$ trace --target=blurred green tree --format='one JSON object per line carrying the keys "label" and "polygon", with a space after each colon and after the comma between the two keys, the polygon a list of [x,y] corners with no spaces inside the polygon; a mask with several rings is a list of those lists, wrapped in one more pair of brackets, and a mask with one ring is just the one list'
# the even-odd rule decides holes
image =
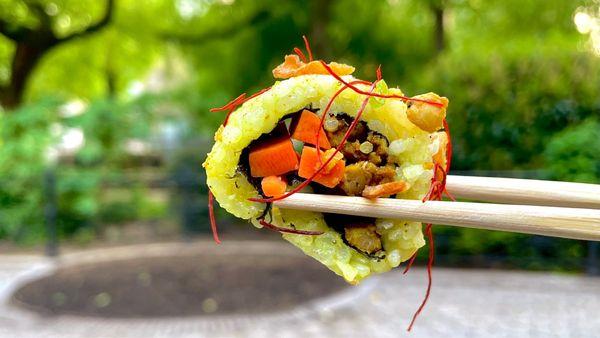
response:
{"label": "blurred green tree", "polygon": [[55,110],[58,104],[55,100],[44,100],[35,105],[23,106],[17,114],[12,114],[3,118],[0,127],[0,139],[11,140],[0,147],[0,171],[2,175],[0,179],[0,237],[6,237],[16,240],[35,240],[43,237],[43,207],[42,178],[48,161],[46,150],[55,140],[50,127],[55,120]]}
{"label": "blurred green tree", "polygon": [[[82,6],[72,6],[70,14],[60,13],[68,16],[57,16],[59,8],[57,3],[45,1],[41,2],[27,1],[9,1],[0,6],[0,33],[14,43],[14,51],[12,55],[10,77],[7,85],[0,87],[0,104],[9,109],[17,106],[22,102],[23,96],[28,79],[41,58],[54,48],[69,41],[98,31],[110,22],[113,12],[113,0],[107,0],[105,12],[97,22],[79,30],[79,26],[83,25],[81,21],[65,25],[61,18],[85,18],[84,15],[76,16],[71,14],[82,14]],[[77,29],[78,31],[66,34],[67,30]]]}
{"label": "blurred green tree", "polygon": [[546,147],[544,155],[548,165],[549,174],[551,179],[590,183],[600,183],[600,123],[597,118],[589,118],[580,124],[572,126],[554,135]]}

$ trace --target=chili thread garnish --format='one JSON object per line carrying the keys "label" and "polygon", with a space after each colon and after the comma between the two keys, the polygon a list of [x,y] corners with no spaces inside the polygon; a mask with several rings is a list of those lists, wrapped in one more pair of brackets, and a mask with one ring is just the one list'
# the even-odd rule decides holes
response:
{"label": "chili thread garnish", "polygon": [[428,284],[426,292],[424,299],[419,307],[413,316],[413,317],[407,330],[410,332],[417,318],[420,314],[425,306],[429,298],[431,290],[432,284],[432,270],[434,259],[434,240],[432,232],[432,224],[430,223],[426,225],[426,234],[428,238],[429,242],[429,254],[427,267],[428,279]]}
{"label": "chili thread garnish", "polygon": [[405,274],[409,271],[413,264],[416,258],[417,254],[417,252],[415,252],[411,257],[406,266],[405,271],[404,269],[403,274]]}
{"label": "chili thread garnish", "polygon": [[[430,200],[434,200],[441,199],[441,194],[443,190],[443,185],[445,185],[445,180],[446,172],[438,163],[434,163],[433,173],[433,177],[431,179],[431,183],[430,188],[426,195],[423,197],[422,202],[425,202]],[[444,178],[440,181],[437,177],[441,176]],[[439,171],[442,175],[437,175]]]}
{"label": "chili thread garnish", "polygon": [[265,227],[266,228],[276,231],[284,233],[298,234],[301,235],[311,235],[315,236],[317,235],[321,235],[325,232],[321,231],[318,231],[300,230],[289,228],[285,228],[274,225],[263,220],[259,220],[259,223]]}
{"label": "chili thread garnish", "polygon": [[208,111],[213,112],[228,111],[226,116],[222,125],[226,126],[230,116],[237,107],[254,98],[268,91],[272,87],[268,87],[259,91],[248,97],[246,97],[246,93],[243,93],[225,105],[221,107],[211,109]]}
{"label": "chili thread garnish", "polygon": [[443,192],[453,201],[457,201],[454,197],[446,188],[446,184],[447,174],[449,173],[453,154],[453,149],[451,139],[450,129],[446,119],[443,119],[443,123],[444,131],[447,137],[446,152],[446,166],[443,187]]}
{"label": "chili thread garnish", "polygon": [[209,109],[211,113],[212,112],[229,111],[228,112],[222,124],[224,126],[226,126],[228,122],[230,116],[237,106],[239,106],[246,96],[246,93],[243,93],[222,107]]}
{"label": "chili thread garnish", "polygon": [[226,104],[224,106],[216,108],[212,108],[208,111],[213,112],[217,112],[222,111],[229,110],[233,107],[235,107],[245,98],[246,94],[247,93],[243,93],[237,97]]}
{"label": "chili thread garnish", "polygon": [[215,108],[211,108],[210,111],[212,113],[227,110],[231,109],[231,107],[236,107],[239,101],[240,102],[246,97],[246,93],[242,93],[241,95],[230,101],[225,105],[223,107]]}
{"label": "chili thread garnish", "polygon": [[[275,197],[269,198],[249,198],[250,201],[264,203],[268,203],[284,199],[298,192],[311,183],[316,176],[322,171],[342,148],[345,144],[351,133],[355,128],[362,114],[365,109],[370,97],[366,97],[363,101],[361,106],[357,113],[355,118],[349,127],[337,148],[329,158],[320,166],[318,170],[314,173],[307,179],[301,183],[296,187],[283,195]],[[373,91],[377,82],[377,81],[372,84],[370,91]]]}
{"label": "chili thread garnish", "polygon": [[309,61],[313,61],[313,55],[308,40],[304,34],[302,37],[304,41],[306,50],[309,56]]}
{"label": "chili thread garnish", "polygon": [[446,155],[446,173],[448,173],[450,169],[452,160],[453,150],[451,140],[451,136],[449,126],[446,119],[444,118],[442,122],[443,123],[444,131],[445,132],[447,136]]}
{"label": "chili thread garnish", "polygon": [[[430,200],[441,200],[444,193],[445,193],[453,200],[454,200],[453,196],[446,191],[446,183],[447,175],[450,169],[452,154],[452,148],[450,131],[446,118],[443,122],[444,131],[447,135],[446,154],[446,165],[444,169],[437,163],[435,163],[433,171],[432,183],[429,191],[424,198],[423,202]],[[425,306],[429,298],[432,285],[432,268],[434,260],[434,239],[432,231],[432,223],[427,223],[425,231],[429,241],[429,254],[427,266],[428,284],[425,296],[421,304],[415,313],[407,330],[410,332],[417,318]],[[416,255],[416,252],[404,272],[405,273],[409,270]],[[438,180],[438,169],[441,173],[442,180]]]}
{"label": "chili thread garnish", "polygon": [[216,243],[217,244],[221,244],[221,242],[218,235],[217,226],[214,210],[214,197],[212,192],[209,188],[208,193],[208,202],[209,216],[211,227],[213,238]]}
{"label": "chili thread garnish", "polygon": [[321,63],[328,72],[331,75],[339,81],[343,83],[351,89],[356,92],[360,94],[367,95],[372,97],[385,98],[393,98],[400,99],[405,102],[413,101],[416,102],[421,102],[425,103],[439,107],[443,107],[443,103],[436,102],[422,99],[408,97],[400,95],[393,94],[389,95],[370,92],[366,92],[352,85],[346,81],[333,71],[324,61],[320,61]]}
{"label": "chili thread garnish", "polygon": [[[322,160],[320,154],[321,150],[320,149],[320,131],[323,127],[326,116],[330,109],[334,101],[337,97],[339,95],[345,90],[349,88],[348,84],[344,84],[344,86],[337,91],[331,98],[322,114],[320,123],[320,127],[316,133],[316,146],[318,157],[319,163],[322,164]],[[359,80],[355,80],[347,83],[351,85],[359,84],[372,85],[372,83],[367,81]],[[377,81],[382,81],[382,75],[381,66],[380,64],[376,71],[376,75]]]}
{"label": "chili thread garnish", "polygon": [[294,47],[294,52],[299,56],[302,61],[302,62],[306,63],[308,62],[306,57],[302,51],[297,47]]}
{"label": "chili thread garnish", "polygon": [[[336,92],[329,101],[324,110],[321,116],[320,125],[316,133],[316,146],[319,163],[322,164],[322,160],[320,154],[321,153],[320,146],[320,133],[319,131],[323,128],[326,116],[328,113],[332,105],[335,100],[342,92],[348,88],[345,84],[344,86],[337,91]],[[372,83],[367,81],[359,80],[356,80],[349,83],[352,84],[362,84],[371,85]]]}
{"label": "chili thread garnish", "polygon": [[271,86],[264,88],[245,99],[239,104],[242,104],[260,95],[261,95],[271,89]]}

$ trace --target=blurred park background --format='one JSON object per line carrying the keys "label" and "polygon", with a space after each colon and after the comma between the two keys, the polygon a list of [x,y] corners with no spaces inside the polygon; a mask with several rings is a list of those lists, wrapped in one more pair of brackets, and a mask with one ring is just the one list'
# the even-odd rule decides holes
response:
{"label": "blurred park background", "polygon": [[[302,46],[301,35],[307,34],[316,57],[357,65],[357,76],[370,79],[380,63],[388,83],[399,85],[409,96],[432,90],[450,98],[449,122],[452,129],[454,148],[453,172],[460,174],[509,176],[600,183],[600,2],[596,0],[424,0],[313,0],[309,1],[191,0],[1,0],[0,9],[0,250],[45,250],[56,255],[59,245],[81,247],[207,236],[209,230],[205,178],[201,166],[223,114],[208,111],[243,92],[254,92],[273,83],[271,71],[294,46]],[[584,271],[594,257],[594,246],[580,241],[436,226],[438,264],[484,266],[569,271]],[[223,240],[264,234],[219,212]]]}

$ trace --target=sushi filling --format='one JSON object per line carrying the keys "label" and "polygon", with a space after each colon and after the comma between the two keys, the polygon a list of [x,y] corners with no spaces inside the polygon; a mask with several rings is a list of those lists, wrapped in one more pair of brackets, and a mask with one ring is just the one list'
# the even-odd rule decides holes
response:
{"label": "sushi filling", "polygon": [[[317,110],[308,108],[284,117],[272,131],[253,141],[241,154],[238,169],[259,192],[263,197],[274,197],[285,194],[290,189],[311,176],[333,153],[340,144],[354,119],[345,113],[327,115],[321,128],[321,117],[316,114]],[[370,129],[365,121],[359,121],[342,147],[332,160],[313,180],[309,185],[315,193],[324,194],[352,196],[363,196],[368,198],[387,197],[409,189],[407,183],[395,180],[397,166],[389,160],[388,148],[389,142],[385,136]],[[373,218],[343,215],[324,214],[325,223],[340,234],[346,244],[362,254],[378,260],[385,258],[385,249]],[[320,149],[316,149],[317,142]]]}

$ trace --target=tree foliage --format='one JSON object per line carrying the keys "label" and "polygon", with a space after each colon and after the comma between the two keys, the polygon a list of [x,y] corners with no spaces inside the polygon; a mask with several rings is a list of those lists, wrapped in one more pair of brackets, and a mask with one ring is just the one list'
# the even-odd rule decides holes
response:
{"label": "tree foliage", "polygon": [[0,126],[0,139],[5,141],[0,148],[0,170],[3,174],[0,178],[0,237],[10,237],[16,240],[27,236],[28,231],[38,238],[43,236],[43,208],[43,178],[48,160],[45,156],[47,148],[52,144],[53,138],[49,128],[54,120],[54,113],[58,103],[54,101],[44,101],[37,104],[22,107],[18,113],[2,118]]}
{"label": "tree foliage", "polygon": [[[57,46],[98,31],[108,24],[112,18],[114,1],[107,0],[105,12],[98,21],[90,24],[83,29],[68,34],[64,33],[74,28],[78,29],[81,22],[77,19],[71,26],[70,19],[73,14],[78,13],[78,6],[74,6],[65,11],[55,18],[59,13],[59,8],[56,3],[44,1],[36,1],[12,2],[13,11],[7,10],[5,6],[0,7],[1,13],[5,15],[0,16],[0,33],[13,42],[14,46],[8,84],[1,87],[0,103],[7,108],[14,108],[22,102],[27,83],[33,71],[42,57]],[[91,18],[87,16],[82,16],[89,22]]]}
{"label": "tree foliage", "polygon": [[600,123],[597,118],[590,118],[580,124],[569,127],[553,136],[547,146],[544,153],[548,166],[549,171],[552,179],[588,183],[600,183]]}

